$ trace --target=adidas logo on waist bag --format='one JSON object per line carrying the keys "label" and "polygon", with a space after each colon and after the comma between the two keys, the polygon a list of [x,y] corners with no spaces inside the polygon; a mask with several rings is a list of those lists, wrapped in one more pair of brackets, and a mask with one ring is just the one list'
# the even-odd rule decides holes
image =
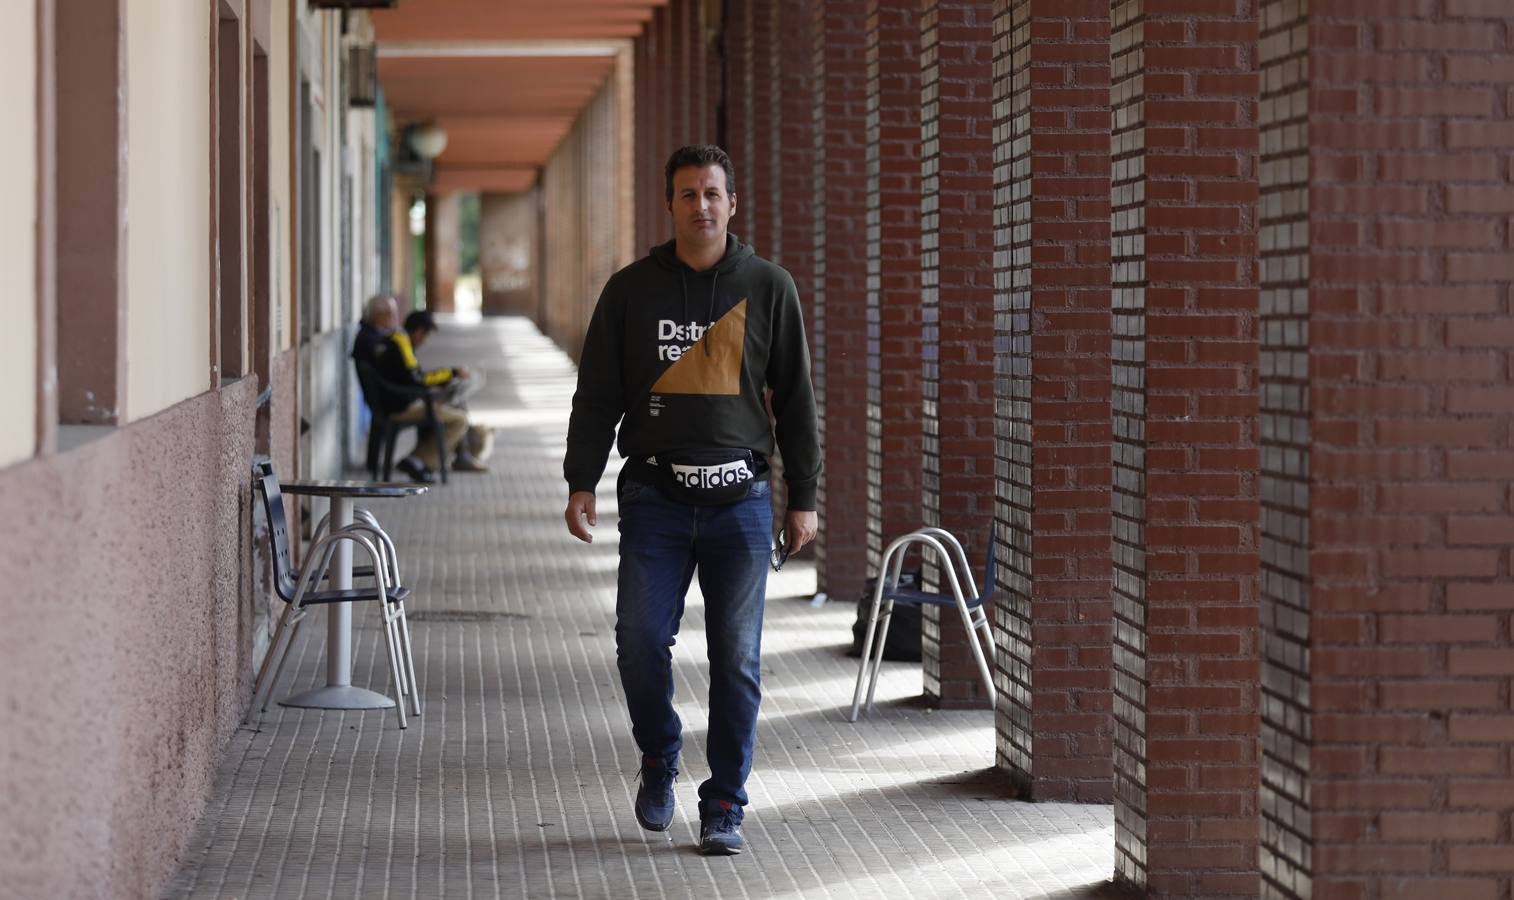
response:
{"label": "adidas logo on waist bag", "polygon": [[700,505],[724,504],[745,498],[755,478],[756,469],[751,451],[741,449],[706,448],[672,451],[644,459],[659,475],[658,482],[672,499]]}
{"label": "adidas logo on waist bag", "polygon": [[731,486],[751,479],[754,474],[744,461],[738,460],[727,464],[710,466],[669,464],[674,480],[685,487],[695,489],[705,489]]}

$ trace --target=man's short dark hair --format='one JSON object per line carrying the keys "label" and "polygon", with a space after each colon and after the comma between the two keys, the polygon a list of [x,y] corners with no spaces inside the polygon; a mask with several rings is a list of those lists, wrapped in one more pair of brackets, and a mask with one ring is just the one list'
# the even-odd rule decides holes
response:
{"label": "man's short dark hair", "polygon": [[727,195],[735,194],[735,177],[733,164],[728,154],[717,145],[684,145],[674,152],[667,162],[665,168],[665,202],[670,204],[673,197],[673,179],[675,171],[688,166],[703,168],[713,165],[719,165],[724,171]]}
{"label": "man's short dark hair", "polygon": [[425,310],[416,310],[407,315],[402,326],[408,332],[416,332],[420,331],[431,332],[437,331],[438,327],[432,314]]}

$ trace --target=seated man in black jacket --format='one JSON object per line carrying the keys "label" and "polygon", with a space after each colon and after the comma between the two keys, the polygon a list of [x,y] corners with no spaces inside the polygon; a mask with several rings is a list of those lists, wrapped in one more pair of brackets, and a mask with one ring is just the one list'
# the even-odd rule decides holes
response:
{"label": "seated man in black jacket", "polygon": [[[398,385],[431,387],[426,375],[415,360],[409,336],[395,327],[398,323],[398,304],[392,296],[378,295],[369,300],[365,308],[365,318],[354,343],[352,358],[372,364],[382,381]],[[385,411],[393,421],[404,424],[423,423],[426,417],[425,402],[410,395],[395,392],[368,399]],[[413,455],[400,461],[397,466],[417,481],[429,482],[433,480],[432,471],[440,465],[434,440],[428,434],[421,434]],[[466,411],[444,403],[435,403],[436,416],[443,430],[443,444],[448,455],[455,453],[468,427]],[[462,471],[487,471],[483,467],[465,456],[453,463],[453,468]]]}

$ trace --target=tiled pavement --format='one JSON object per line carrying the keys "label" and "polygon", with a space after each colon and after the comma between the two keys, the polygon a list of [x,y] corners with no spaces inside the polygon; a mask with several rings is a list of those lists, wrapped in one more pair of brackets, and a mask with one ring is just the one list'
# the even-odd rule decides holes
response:
{"label": "tiled pavement", "polygon": [[[582,546],[565,533],[560,462],[574,372],[569,360],[522,318],[447,325],[424,356],[470,363],[487,372],[488,387],[472,401],[476,417],[499,429],[491,474],[460,474],[425,497],[373,507],[400,547],[405,580],[417,590],[410,608],[426,713],[401,732],[392,711],[324,712],[276,707],[232,737],[191,854],[169,894],[176,898],[408,897],[613,898],[1093,898],[1112,869],[1112,827],[1109,807],[1012,802],[992,778],[993,732],[990,712],[934,712],[919,705],[919,665],[888,664],[873,717],[855,725],[844,721],[857,664],[841,654],[853,615],[848,603],[813,606],[814,569],[795,562],[771,580],[764,638],[764,699],[746,828],[750,851],[736,858],[704,858],[695,853],[695,786],[703,777],[703,704],[707,677],[696,583],[675,655],[679,709],[687,728],[678,818],[663,836],[640,831],[630,813],[637,764],[613,663],[613,591],[617,538],[612,480],[602,482],[596,542]],[[381,638],[372,609],[356,610],[354,682],[388,690]],[[316,682],[323,671],[323,621],[301,635],[277,696]]]}

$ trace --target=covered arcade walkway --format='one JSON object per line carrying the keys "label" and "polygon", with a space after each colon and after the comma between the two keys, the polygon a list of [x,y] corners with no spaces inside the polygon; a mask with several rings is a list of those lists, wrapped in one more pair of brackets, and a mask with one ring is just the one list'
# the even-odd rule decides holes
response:
{"label": "covered arcade walkway", "polygon": [[[889,664],[874,717],[855,726],[844,721],[856,662],[841,655],[853,615],[845,602],[813,607],[814,568],[794,562],[771,581],[764,639],[765,696],[746,829],[751,849],[741,857],[708,859],[695,853],[695,785],[704,777],[702,751],[706,674],[696,585],[675,657],[687,746],[679,816],[665,836],[640,831],[630,813],[637,763],[614,672],[613,594],[617,536],[610,475],[602,484],[596,543],[573,543],[562,526],[561,452],[574,375],[572,363],[525,318],[508,317],[446,326],[424,355],[485,370],[489,385],[473,408],[499,435],[490,475],[459,475],[423,498],[374,507],[402,550],[405,578],[417,588],[411,614],[426,714],[401,732],[391,712],[348,713],[272,708],[258,727],[240,729],[228,744],[212,797],[171,896],[179,898],[579,897],[862,898],[1082,898],[1098,896],[1114,865],[1111,807],[1017,802],[995,781],[993,716],[989,711],[932,711],[921,704],[919,665]],[[355,682],[386,688],[380,633],[368,610],[357,611]],[[322,674],[323,623],[316,620],[301,636],[278,697]]]}

